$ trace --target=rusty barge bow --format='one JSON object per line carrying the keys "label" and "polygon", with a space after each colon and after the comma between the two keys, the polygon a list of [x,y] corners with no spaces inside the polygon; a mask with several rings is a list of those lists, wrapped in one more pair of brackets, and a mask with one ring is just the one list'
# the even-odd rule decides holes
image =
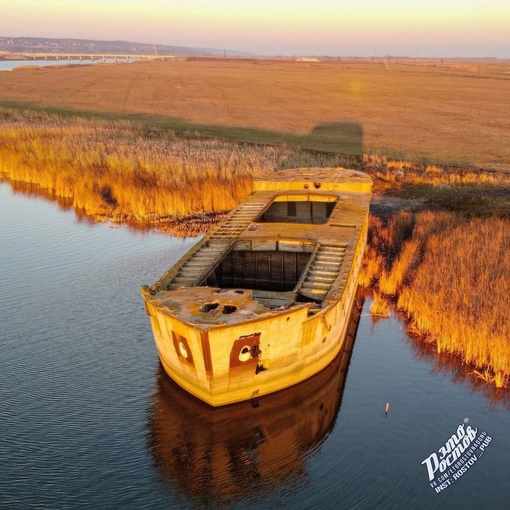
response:
{"label": "rusty barge bow", "polygon": [[282,171],[255,182],[253,193],[233,211],[212,233],[201,240],[151,287],[143,286],[142,291],[162,366],[171,378],[187,391],[214,407],[251,399],[283,389],[306,379],[326,367],[338,355],[347,333],[348,321],[356,293],[358,273],[366,240],[371,189],[371,177],[358,171],[335,168],[309,168]]}

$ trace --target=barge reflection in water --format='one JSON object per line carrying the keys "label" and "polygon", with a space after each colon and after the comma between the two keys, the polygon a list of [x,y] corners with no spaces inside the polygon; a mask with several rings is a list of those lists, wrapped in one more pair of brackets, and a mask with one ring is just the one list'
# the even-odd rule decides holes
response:
{"label": "barge reflection in water", "polygon": [[242,501],[249,504],[250,500],[258,504],[279,489],[294,490],[307,483],[307,459],[317,452],[335,425],[341,403],[345,381],[362,305],[362,294],[358,293],[351,317],[345,345],[332,363],[315,376],[297,385],[257,399],[214,409],[187,393],[169,378],[160,365],[158,381],[150,416],[148,447],[153,454],[154,464],[163,482],[169,484],[174,491],[204,508],[228,505]]}

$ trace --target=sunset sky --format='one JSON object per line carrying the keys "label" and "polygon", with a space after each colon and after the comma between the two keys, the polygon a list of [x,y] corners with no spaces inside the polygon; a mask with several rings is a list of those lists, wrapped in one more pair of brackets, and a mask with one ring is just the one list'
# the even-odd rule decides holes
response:
{"label": "sunset sky", "polygon": [[1,10],[0,36],[17,36],[120,40],[208,48],[229,49],[264,55],[312,55],[403,56],[482,57],[489,56],[510,58],[510,0],[358,0],[351,2],[340,0],[235,0],[101,0],[17,0]]}

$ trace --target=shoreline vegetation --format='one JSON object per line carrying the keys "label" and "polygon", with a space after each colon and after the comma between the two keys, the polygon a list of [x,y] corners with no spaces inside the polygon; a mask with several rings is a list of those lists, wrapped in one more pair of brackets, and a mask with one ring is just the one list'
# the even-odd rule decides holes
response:
{"label": "shoreline vegetation", "polygon": [[480,378],[498,387],[510,387],[510,309],[506,304],[510,283],[510,173],[395,160],[376,155],[354,155],[302,150],[298,147],[249,144],[203,138],[197,133],[181,133],[131,122],[80,118],[36,111],[0,107],[0,176],[10,181],[14,189],[43,194],[98,221],[123,222],[141,227],[149,225],[183,236],[202,234],[250,192],[253,178],[270,171],[303,166],[312,167],[337,166],[352,167],[368,172],[374,180],[374,197],[367,248],[360,283],[374,292],[373,313],[375,317],[387,315],[391,303],[408,322],[409,330],[441,352],[456,354]]}
{"label": "shoreline vegetation", "polygon": [[424,342],[432,344],[438,353],[444,352],[456,355],[461,361],[472,368],[472,374],[500,388],[510,387],[510,340],[509,335],[510,309],[507,305],[510,269],[510,220],[493,216],[470,218],[463,214],[431,210],[415,213],[400,211],[385,221],[375,215],[370,217],[369,238],[360,279],[361,285],[372,290],[374,298],[370,311],[376,318],[389,316],[391,304],[407,322],[409,333]]}

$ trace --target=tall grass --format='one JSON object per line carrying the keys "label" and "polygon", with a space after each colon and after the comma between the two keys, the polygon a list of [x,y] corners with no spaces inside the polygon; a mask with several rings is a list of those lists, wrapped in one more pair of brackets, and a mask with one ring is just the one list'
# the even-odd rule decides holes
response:
{"label": "tall grass", "polygon": [[4,112],[0,124],[0,131],[3,142],[0,147],[0,171],[12,180],[33,183],[62,197],[72,197],[74,207],[94,216],[102,216],[117,220],[131,219],[144,221],[226,211],[232,208],[249,192],[253,176],[273,166],[277,151],[266,151],[263,159],[248,147],[239,147],[215,141],[179,140],[168,137],[153,139],[139,128],[123,122],[106,123],[75,118],[69,119],[41,114]]}
{"label": "tall grass", "polygon": [[510,173],[500,172],[470,167],[446,167],[441,165],[399,160],[393,160],[384,156],[364,154],[363,159],[363,167],[372,177],[374,181],[374,191],[378,192],[393,191],[412,186],[428,186],[433,187],[456,186],[493,186],[510,184]]}
{"label": "tall grass", "polygon": [[363,162],[356,163],[356,158],[347,155],[306,151],[284,146],[264,146],[198,138],[193,136],[179,137],[172,131],[153,129],[125,121],[111,121],[62,116],[35,111],[0,108],[0,172],[11,180],[33,184],[57,197],[72,198],[75,209],[97,218],[144,223],[159,223],[206,214],[217,214],[231,209],[250,192],[253,178],[276,169],[298,167],[355,166],[366,171],[373,177],[375,190],[387,190],[426,182],[433,185],[477,183],[499,184],[510,181],[510,175],[462,169],[447,172],[436,166],[389,160],[384,157],[365,155]]}
{"label": "tall grass", "polygon": [[[463,361],[476,369],[476,374],[500,387],[510,387],[510,308],[507,303],[510,290],[510,221],[496,217],[471,219],[452,213],[426,211],[413,216],[408,213],[401,213],[384,224],[380,219],[372,217],[367,255],[362,272],[379,275],[363,279],[373,286],[377,294],[391,296],[396,302],[397,307],[409,320],[410,328],[434,344],[438,352],[448,352],[460,356]],[[369,260],[377,253],[375,261]]]}
{"label": "tall grass", "polygon": [[70,118],[38,112],[0,108],[0,173],[11,180],[34,184],[56,196],[71,198],[76,209],[96,218],[145,223],[161,223],[199,215],[220,213],[233,209],[251,190],[253,178],[276,168],[303,166],[339,166],[342,156],[307,153],[285,147],[260,146],[191,137],[177,137],[174,132],[147,128],[130,122],[93,120],[74,117]]}

